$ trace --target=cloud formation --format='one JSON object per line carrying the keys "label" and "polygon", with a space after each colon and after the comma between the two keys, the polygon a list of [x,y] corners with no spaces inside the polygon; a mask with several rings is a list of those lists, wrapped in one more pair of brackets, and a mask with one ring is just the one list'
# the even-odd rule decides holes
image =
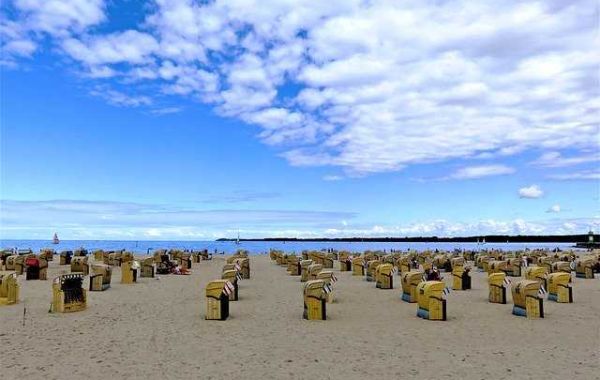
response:
{"label": "cloud formation", "polygon": [[537,185],[531,185],[531,186],[520,188],[518,192],[520,198],[535,199],[542,197],[544,194],[541,188]]}
{"label": "cloud formation", "polygon": [[[50,36],[56,47],[78,64],[81,71],[92,80],[149,91],[135,96],[183,96],[213,105],[216,112],[262,127],[259,137],[264,143],[281,147],[281,153],[291,164],[303,166],[338,166],[351,175],[400,170],[410,165],[445,161],[458,158],[506,156],[529,150],[542,150],[542,162],[558,162],[562,150],[598,150],[600,102],[596,72],[599,62],[595,4],[592,0],[531,2],[513,1],[446,2],[414,1],[407,2],[339,0],[315,3],[307,0],[265,2],[157,0],[138,27],[108,32],[93,27],[107,21],[106,4],[100,0],[14,0],[15,14],[2,20],[7,62],[32,55],[43,35]],[[566,158],[561,166],[572,165],[578,160]]]}
{"label": "cloud formation", "polygon": [[451,221],[440,219],[399,224],[379,224],[371,225],[354,222],[358,215],[352,212],[277,210],[227,209],[208,209],[122,202],[72,200],[24,201],[4,200],[0,202],[0,238],[50,239],[55,231],[64,239],[126,239],[130,240],[147,239],[210,240],[222,237],[232,237],[237,235],[238,227],[243,237],[287,237],[426,236],[471,236],[487,234],[567,234],[580,233],[591,226],[597,230],[600,226],[600,217],[588,218],[554,219],[539,221],[529,221],[519,218],[512,220],[485,219],[471,222]]}
{"label": "cloud formation", "polygon": [[449,176],[448,179],[474,179],[492,176],[511,174],[515,172],[515,169],[502,165],[485,165],[483,166],[473,166],[460,168]]}

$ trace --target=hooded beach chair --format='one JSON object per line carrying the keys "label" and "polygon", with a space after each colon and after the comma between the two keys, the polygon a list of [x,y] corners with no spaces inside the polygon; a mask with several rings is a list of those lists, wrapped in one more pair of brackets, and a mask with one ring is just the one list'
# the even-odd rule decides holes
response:
{"label": "hooded beach chair", "polygon": [[577,278],[592,279],[594,278],[594,267],[598,261],[594,256],[586,256],[575,260],[575,269]]}
{"label": "hooded beach chair", "polygon": [[28,257],[25,261],[25,266],[26,280],[47,280],[47,275],[48,263],[45,258],[37,257]]}
{"label": "hooded beach chair", "polygon": [[508,264],[506,274],[509,276],[516,277],[520,277],[521,275],[521,270],[523,259],[519,257],[514,257],[516,258],[511,258],[507,259]]}
{"label": "hooded beach chair", "polygon": [[95,262],[103,262],[104,256],[104,251],[100,249],[98,250],[93,251],[93,255],[92,253]]}
{"label": "hooded beach chair", "polygon": [[74,273],[79,272],[84,274],[85,275],[89,274],[88,257],[86,256],[76,256],[72,258],[71,263],[71,273]]}
{"label": "hooded beach chair", "polygon": [[334,255],[330,253],[323,257],[323,267],[327,269],[329,269],[333,268],[334,260]]}
{"label": "hooded beach chair", "polygon": [[303,318],[309,320],[326,320],[326,298],[327,292],[325,288],[325,282],[322,280],[311,280],[306,282],[303,289],[304,301],[304,307]]}
{"label": "hooded beach chair", "polygon": [[553,273],[562,272],[570,274],[572,270],[572,266],[575,267],[575,263],[571,261],[572,262],[566,261],[557,261],[553,263],[552,262],[551,271]]}
{"label": "hooded beach chair", "polygon": [[540,291],[541,285],[540,281],[530,280],[521,280],[513,283],[512,288],[513,306],[512,315],[523,316],[529,318],[544,318],[543,295]]}
{"label": "hooded beach chair", "polygon": [[250,261],[249,257],[245,256],[240,256],[233,262],[236,263],[240,266],[240,272],[242,279],[250,279]]}
{"label": "hooded beach chair", "polygon": [[398,259],[397,263],[400,274],[409,272],[411,269],[411,259],[408,255],[404,255]]}
{"label": "hooded beach chair", "polygon": [[232,284],[227,280],[219,279],[221,280],[214,280],[208,283],[205,288],[206,296],[206,320],[226,320],[229,316],[229,297],[234,288]]}
{"label": "hooded beach chair", "polygon": [[0,305],[10,305],[17,304],[19,300],[19,295],[20,287],[17,281],[17,274],[13,272],[9,273],[0,274]]}
{"label": "hooded beach chair", "polygon": [[89,291],[102,291],[106,290],[110,288],[112,273],[112,267],[105,264],[96,263],[91,265],[91,270],[89,286]]}
{"label": "hooded beach chair", "polygon": [[507,273],[508,269],[508,261],[506,260],[490,260],[488,263],[488,270],[487,274],[496,273]]}
{"label": "hooded beach chair", "polygon": [[45,249],[41,249],[40,252],[39,257],[45,259],[47,262],[52,261],[53,261],[53,257],[55,253],[56,254],[55,250],[50,248],[43,248]]}
{"label": "hooded beach chair", "polygon": [[413,303],[417,302],[417,287],[419,283],[423,281],[423,271],[409,271],[401,274],[402,294],[402,300],[406,302]]}
{"label": "hooded beach chair", "polygon": [[554,301],[560,303],[573,303],[573,298],[572,287],[570,283],[571,281],[571,274],[563,272],[555,272],[547,275],[548,292],[548,300]]}
{"label": "hooded beach chair", "polygon": [[156,266],[154,257],[147,257],[141,261],[141,270],[140,277],[145,278],[155,278]]}
{"label": "hooded beach chair", "polygon": [[299,276],[301,273],[300,261],[299,257],[295,256],[289,256],[287,262],[288,262],[287,269],[290,275],[295,276]]}
{"label": "hooded beach chair", "polygon": [[495,303],[506,304],[507,300],[507,287],[509,283],[506,278],[506,274],[503,272],[496,272],[489,275],[488,276],[489,292],[489,296],[488,298],[490,303]]}
{"label": "hooded beach chair", "polygon": [[365,262],[363,258],[361,257],[356,257],[352,259],[352,275],[355,276],[364,276],[364,272]]}
{"label": "hooded beach chair", "polygon": [[445,283],[440,281],[425,281],[417,284],[417,302],[418,306],[417,311],[417,316],[424,319],[433,320],[440,320],[444,321],[447,319],[446,312],[446,300],[444,297]]}
{"label": "hooded beach chair", "polygon": [[31,258],[35,258],[35,255],[31,254],[26,254],[28,255],[19,255],[15,258],[14,267],[15,272],[19,275],[23,274],[25,270],[25,263],[26,259]]}
{"label": "hooded beach chair", "polygon": [[321,264],[312,264],[307,268],[308,274],[308,280],[314,280],[317,278],[317,274],[322,270],[323,270],[323,265]]}
{"label": "hooded beach chair", "polygon": [[375,281],[375,271],[377,267],[377,266],[381,264],[381,260],[369,260],[371,261],[367,261],[366,268],[366,281],[370,282]]}
{"label": "hooded beach chair", "polygon": [[77,249],[76,248],[73,252],[73,256],[75,257],[86,256],[88,255],[88,250],[82,247],[81,247]]}
{"label": "hooded beach chair", "polygon": [[52,287],[53,291],[53,298],[51,307],[51,311],[61,313],[74,312],[84,310],[87,306],[87,291],[82,287],[84,276],[81,274],[67,274],[59,276],[54,279]]}
{"label": "hooded beach chair", "polygon": [[547,273],[551,273],[552,271],[552,264],[557,261],[559,259],[553,256],[545,256],[547,257],[542,257],[538,258],[538,265],[545,268]]}
{"label": "hooded beach chair", "polygon": [[302,260],[301,262],[300,260],[301,272],[301,277],[300,281],[303,282],[304,282],[308,281],[309,277],[309,274],[308,269],[313,263],[313,261],[311,260]]}
{"label": "hooded beach chair", "polygon": [[332,303],[335,301],[333,291],[333,286],[337,279],[335,276],[333,271],[329,270],[321,270],[317,275],[317,280],[323,280],[325,284],[323,286],[327,289],[325,297],[327,303]]}
{"label": "hooded beach chair", "polygon": [[222,273],[221,279],[229,281],[233,286],[233,291],[229,293],[229,301],[237,301],[239,293],[239,286],[238,281],[241,277],[241,275],[236,268],[231,270],[224,270]]}
{"label": "hooded beach chair", "polygon": [[547,267],[537,266],[530,266],[525,269],[525,279],[530,280],[538,281],[542,286],[546,287],[547,269]]}
{"label": "hooded beach chair", "polygon": [[438,269],[442,270],[442,269],[447,272],[449,272],[453,269],[451,269],[451,264],[450,259],[444,254],[440,254],[442,255],[436,255],[433,260],[432,264],[438,268]]}
{"label": "hooded beach chair", "polygon": [[393,276],[395,269],[392,263],[383,263],[376,267],[375,273],[376,283],[376,287],[380,289],[393,289]]}
{"label": "hooded beach chair", "polygon": [[131,284],[137,282],[139,263],[136,261],[125,261],[121,263],[121,284]]}
{"label": "hooded beach chair", "polygon": [[471,289],[471,283],[470,268],[466,268],[462,265],[454,264],[452,270],[452,274],[453,284],[452,286],[453,290],[467,290]]}
{"label": "hooded beach chair", "polygon": [[5,270],[8,271],[15,271],[16,264],[17,258],[20,256],[16,255],[8,255],[10,256],[6,256],[5,263]]}

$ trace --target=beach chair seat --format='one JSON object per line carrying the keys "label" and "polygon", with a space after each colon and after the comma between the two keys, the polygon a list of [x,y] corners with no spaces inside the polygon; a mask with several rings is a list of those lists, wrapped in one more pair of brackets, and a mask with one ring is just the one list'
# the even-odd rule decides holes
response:
{"label": "beach chair seat", "polygon": [[525,279],[530,280],[538,281],[539,282],[541,286],[547,287],[546,284],[546,280],[548,271],[548,267],[536,266],[530,266],[525,269]]}
{"label": "beach chair seat", "polygon": [[250,259],[247,255],[247,254],[243,256],[241,255],[233,262],[236,263],[240,266],[240,272],[242,279],[250,279]]}
{"label": "beach chair seat", "polygon": [[375,259],[377,260],[371,260],[367,261],[366,266],[366,281],[371,282],[375,281],[375,271],[377,267],[377,266],[381,264],[381,260]]}
{"label": "beach chair seat", "polygon": [[321,264],[312,264],[307,268],[308,272],[308,280],[314,280],[317,278],[317,274],[322,270],[323,270],[323,265]]}
{"label": "beach chair seat", "polygon": [[470,272],[469,268],[465,268],[464,266],[455,265],[452,270],[453,290],[467,290],[471,289],[471,279]]}
{"label": "beach chair seat", "polygon": [[590,279],[594,279],[594,266],[600,261],[593,256],[585,256],[579,258],[575,260],[575,269],[577,278]]}
{"label": "beach chair seat", "polygon": [[407,255],[403,256],[402,256],[397,260],[397,264],[399,271],[400,276],[404,273],[410,272],[411,270],[411,258]]}
{"label": "beach chair seat", "polygon": [[71,263],[71,273],[82,273],[85,275],[89,274],[88,256],[76,256],[72,258]]}
{"label": "beach chair seat", "polygon": [[25,261],[30,258],[34,258],[37,257],[33,254],[26,254],[24,255],[19,255],[15,258],[14,267],[15,272],[19,275],[22,275],[25,271]]}
{"label": "beach chair seat", "polygon": [[326,320],[326,296],[325,281],[321,280],[308,280],[304,286],[303,292],[304,298],[304,307],[303,318],[309,320]]}
{"label": "beach chair seat", "polygon": [[417,303],[417,287],[419,283],[423,281],[424,272],[420,271],[410,271],[402,273],[401,277],[402,291],[402,295],[401,297],[403,301],[411,303]]}
{"label": "beach chair seat", "polygon": [[5,305],[11,305],[19,303],[19,297],[20,287],[17,280],[17,274],[14,272],[10,273],[0,274],[0,306]]}
{"label": "beach chair seat", "polygon": [[296,256],[291,256],[293,257],[288,257],[288,263],[287,270],[291,276],[298,276],[302,273],[301,272],[300,258]]}
{"label": "beach chair seat", "polygon": [[141,263],[140,277],[143,278],[154,278],[155,276],[156,268],[155,259],[152,255],[152,257],[148,257],[142,260]]}
{"label": "beach chair seat", "polygon": [[515,277],[520,277],[521,275],[521,269],[523,261],[521,257],[517,257],[513,258],[510,258],[506,260],[508,261],[506,273],[508,276]]}
{"label": "beach chair seat", "polygon": [[393,264],[389,263],[384,263],[377,266],[375,270],[376,288],[383,289],[393,289],[393,280],[394,268]]}
{"label": "beach chair seat", "polygon": [[26,280],[47,280],[47,275],[48,263],[45,258],[37,257],[30,257],[25,260],[25,266]]}
{"label": "beach chair seat", "polygon": [[300,261],[301,271],[301,277],[300,282],[305,282],[309,280],[309,275],[308,268],[313,264],[313,260],[302,260]]}
{"label": "beach chair seat", "polygon": [[229,301],[237,301],[239,296],[239,285],[238,281],[241,277],[241,275],[237,269],[230,270],[224,270],[220,279],[227,280],[232,284],[234,289],[229,295]]}
{"label": "beach chair seat", "polygon": [[125,261],[121,263],[121,284],[132,284],[137,282],[139,263],[136,261]]}
{"label": "beach chair seat", "polygon": [[506,304],[507,300],[507,289],[506,274],[503,272],[496,272],[488,275],[489,292],[489,296],[488,298],[490,303]]}
{"label": "beach chair seat", "polygon": [[333,286],[337,279],[335,276],[333,271],[329,270],[321,270],[317,275],[317,280],[323,280],[328,291],[326,292],[325,297],[327,303],[333,303],[335,300],[334,295]]}
{"label": "beach chair seat", "polygon": [[548,300],[553,301],[560,303],[573,303],[573,290],[571,284],[571,274],[564,272],[556,272],[548,274],[547,278],[548,290]]}
{"label": "beach chair seat", "polygon": [[543,298],[540,294],[541,282],[534,280],[523,279],[512,284],[512,288],[513,308],[512,313],[513,315],[522,316],[529,318],[544,318]]}
{"label": "beach chair seat", "polygon": [[424,319],[445,321],[447,319],[446,310],[446,299],[442,296],[444,295],[445,283],[440,281],[425,281],[417,284],[417,316]]}
{"label": "beach chair seat", "polygon": [[91,270],[89,286],[89,291],[102,291],[106,290],[110,287],[112,275],[112,267],[105,264],[96,263],[91,265]]}
{"label": "beach chair seat", "polygon": [[75,312],[83,310],[87,307],[87,291],[82,286],[84,278],[82,274],[67,274],[56,277],[53,282],[53,299],[51,307],[51,311],[61,313]]}
{"label": "beach chair seat", "polygon": [[89,255],[88,254],[88,250],[82,247],[81,248],[75,249],[73,252],[73,256],[76,257],[80,257]]}
{"label": "beach chair seat", "polygon": [[568,273],[570,274],[572,270],[571,265],[575,265],[574,263],[567,261],[557,261],[551,264],[551,273],[555,273],[560,272]]}
{"label": "beach chair seat", "polygon": [[54,255],[56,254],[55,250],[48,248],[43,248],[45,249],[41,249],[40,252],[39,257],[44,259],[48,262],[53,260]]}
{"label": "beach chair seat", "polygon": [[214,280],[208,283],[205,288],[206,296],[206,320],[226,320],[229,316],[229,295],[233,290],[233,285],[227,280],[219,279],[221,280]]}

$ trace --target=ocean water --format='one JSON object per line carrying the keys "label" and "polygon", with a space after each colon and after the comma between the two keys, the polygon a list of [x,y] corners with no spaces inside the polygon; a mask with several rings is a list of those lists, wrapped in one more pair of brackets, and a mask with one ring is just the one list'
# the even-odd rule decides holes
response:
{"label": "ocean water", "polygon": [[451,251],[457,249],[463,250],[500,249],[508,251],[539,248],[544,249],[560,248],[562,250],[572,249],[574,245],[570,243],[489,243],[485,244],[469,243],[434,243],[422,242],[418,243],[352,242],[242,242],[238,245],[233,242],[201,241],[123,241],[101,240],[64,240],[55,246],[50,240],[0,240],[0,248],[15,248],[24,249],[29,248],[36,252],[43,248],[52,248],[57,251],[74,249],[83,247],[91,251],[96,249],[111,250],[123,249],[140,254],[161,248],[170,249],[192,249],[197,250],[206,249],[210,252],[223,252],[227,254],[233,253],[238,249],[246,249],[252,254],[263,254],[268,253],[270,249],[277,249],[289,252],[299,253],[305,250],[318,250],[325,249],[346,250],[352,252],[361,252],[367,250],[384,250],[419,251],[430,250]]}

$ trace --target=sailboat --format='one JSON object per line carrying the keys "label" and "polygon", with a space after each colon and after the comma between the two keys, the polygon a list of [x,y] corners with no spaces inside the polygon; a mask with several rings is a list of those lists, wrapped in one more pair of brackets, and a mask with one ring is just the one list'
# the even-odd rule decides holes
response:
{"label": "sailboat", "polygon": [[52,242],[54,244],[59,244],[59,242],[60,242],[58,237],[56,232],[53,237]]}
{"label": "sailboat", "polygon": [[239,229],[238,232],[237,238],[235,242],[236,245],[240,245],[240,244]]}

